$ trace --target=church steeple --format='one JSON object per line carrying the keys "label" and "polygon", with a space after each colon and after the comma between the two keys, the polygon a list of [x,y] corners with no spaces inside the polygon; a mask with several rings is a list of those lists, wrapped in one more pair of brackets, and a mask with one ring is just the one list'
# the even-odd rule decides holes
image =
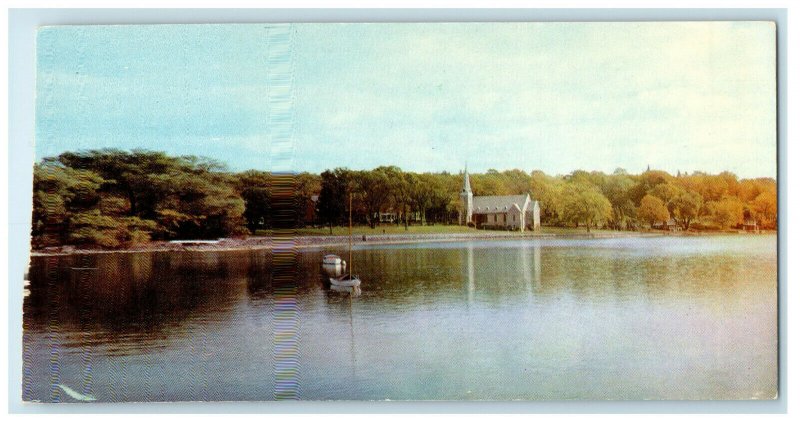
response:
{"label": "church steeple", "polygon": [[473,195],[471,188],[467,167],[465,162],[464,181],[460,196],[462,203],[462,210],[459,217],[460,223],[465,225],[472,222],[473,210]]}
{"label": "church steeple", "polygon": [[465,163],[464,178],[464,182],[462,190],[462,193],[472,193],[471,188],[469,176],[467,169],[467,165]]}

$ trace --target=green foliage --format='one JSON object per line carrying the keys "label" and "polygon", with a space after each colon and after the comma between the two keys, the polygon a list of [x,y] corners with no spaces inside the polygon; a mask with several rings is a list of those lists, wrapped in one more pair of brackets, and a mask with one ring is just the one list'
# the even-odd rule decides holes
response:
{"label": "green foliage", "polygon": [[682,189],[679,187],[671,183],[662,183],[657,185],[647,193],[660,199],[667,207],[671,215],[675,216],[673,210],[670,204],[674,199],[682,193]]}
{"label": "green foliage", "polygon": [[602,192],[609,200],[612,206],[612,213],[611,226],[617,230],[621,230],[629,228],[636,217],[636,207],[629,194],[631,190],[635,185],[634,179],[627,174],[622,170],[604,178],[601,187]]}
{"label": "green foliage", "polygon": [[[338,168],[317,174],[273,175],[264,171],[227,172],[224,166],[211,160],[191,156],[175,157],[154,151],[106,149],[65,153],[43,160],[34,166],[33,218],[32,231],[34,248],[67,244],[77,244],[113,248],[145,243],[153,239],[185,239],[225,237],[273,229],[278,221],[297,229],[307,226],[327,226],[328,234],[348,223],[348,196],[353,196],[353,223],[377,227],[380,213],[392,213],[405,232],[412,225],[455,224],[462,205],[459,195],[463,174],[406,172],[394,165],[359,171]],[[762,228],[775,228],[777,221],[776,180],[768,178],[739,180],[734,174],[678,173],[677,177],[655,169],[636,175],[619,168],[612,173],[577,170],[565,176],[512,170],[470,174],[474,195],[528,194],[540,203],[542,224],[553,226],[578,225],[624,230],[636,228],[638,219],[650,223],[676,218],[684,229],[709,225],[721,228],[736,227],[746,219],[755,219]],[[283,186],[288,179],[292,186]]]}
{"label": "green foliage", "polygon": [[531,179],[530,190],[532,198],[539,201],[542,221],[554,223],[558,222],[558,207],[560,194],[563,187],[564,181],[560,178],[549,176],[539,170],[531,172]]}
{"label": "green foliage", "polygon": [[350,191],[351,180],[354,180],[354,175],[351,171],[342,168],[338,168],[332,171],[326,170],[321,175],[319,199],[317,207],[320,221],[328,226],[331,233],[333,225],[340,225],[345,223],[347,219],[347,203],[346,199]]}
{"label": "green foliage", "polygon": [[588,232],[594,225],[603,224],[612,218],[612,208],[611,204],[598,188],[585,180],[577,179],[580,181],[568,183],[562,191],[563,198],[560,204],[559,213],[562,220],[575,225],[584,224]]}
{"label": "green foliage", "polygon": [[366,221],[373,229],[377,223],[379,213],[386,209],[392,190],[390,183],[390,176],[395,176],[392,168],[384,167],[379,167],[372,171],[363,171],[357,172],[355,179],[355,188],[361,193],[360,197],[363,208]]}
{"label": "green foliage", "polygon": [[105,215],[122,216],[130,214],[130,204],[127,198],[111,195],[105,196],[100,199],[99,206],[102,213]]}
{"label": "green foliage", "polygon": [[129,152],[108,149],[66,153],[44,160],[34,168],[34,184],[33,241],[35,248],[68,243],[112,248],[147,242],[152,236],[164,238],[184,237],[189,238],[219,236],[240,233],[243,225],[244,201],[235,189],[236,181],[219,163],[196,157],[170,157],[163,153],[139,150]]}
{"label": "green foliage", "polygon": [[157,225],[154,221],[144,220],[137,217],[114,217],[101,214],[99,209],[75,214],[70,219],[70,231],[68,239],[71,244],[82,245],[99,246],[105,248],[116,248],[124,245],[128,246],[149,242],[151,233],[156,229]]}
{"label": "green foliage", "polygon": [[699,215],[703,204],[703,200],[701,195],[695,192],[687,191],[682,191],[677,196],[673,197],[668,205],[672,210],[676,220],[680,221],[683,228],[686,230],[690,229],[691,224]]}

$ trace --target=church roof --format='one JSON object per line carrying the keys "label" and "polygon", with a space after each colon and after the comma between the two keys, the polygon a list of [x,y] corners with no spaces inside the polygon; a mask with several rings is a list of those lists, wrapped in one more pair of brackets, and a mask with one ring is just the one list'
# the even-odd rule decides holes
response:
{"label": "church roof", "polygon": [[475,196],[473,199],[473,205],[472,209],[474,214],[483,214],[490,213],[507,212],[515,208],[522,211],[525,207],[526,202],[530,197],[526,194],[522,195],[488,196]]}

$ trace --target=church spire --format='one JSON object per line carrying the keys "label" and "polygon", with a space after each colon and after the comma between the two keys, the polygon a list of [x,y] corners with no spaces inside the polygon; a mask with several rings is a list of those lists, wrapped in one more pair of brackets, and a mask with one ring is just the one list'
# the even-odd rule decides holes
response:
{"label": "church spire", "polygon": [[462,202],[462,206],[459,212],[459,220],[460,224],[468,225],[473,222],[473,195],[470,184],[469,176],[466,163],[465,162],[464,177],[464,182],[460,197]]}
{"label": "church spire", "polygon": [[463,193],[471,193],[471,188],[468,171],[467,170],[467,166],[465,162],[464,179],[464,184],[462,190]]}

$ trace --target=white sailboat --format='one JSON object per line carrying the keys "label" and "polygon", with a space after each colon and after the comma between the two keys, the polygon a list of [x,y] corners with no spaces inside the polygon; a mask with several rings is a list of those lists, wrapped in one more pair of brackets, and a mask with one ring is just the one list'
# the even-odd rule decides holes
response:
{"label": "white sailboat", "polygon": [[352,256],[352,194],[350,194],[349,201],[349,219],[348,236],[349,256],[348,261],[350,264],[350,271],[343,274],[343,275],[336,277],[330,277],[329,279],[332,286],[343,287],[348,287],[355,288],[361,285],[361,281],[357,275],[353,275],[354,266]]}

